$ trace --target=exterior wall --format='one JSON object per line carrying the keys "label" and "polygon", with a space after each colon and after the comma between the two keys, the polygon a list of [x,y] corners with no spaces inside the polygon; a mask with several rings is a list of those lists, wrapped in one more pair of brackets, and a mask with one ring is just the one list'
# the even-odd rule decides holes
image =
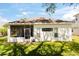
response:
{"label": "exterior wall", "polygon": [[74,28],[72,34],[75,35],[79,35],[79,28]]}
{"label": "exterior wall", "polygon": [[[55,40],[64,41],[71,41],[72,40],[71,36],[72,38],[72,29],[68,27],[63,28],[63,27],[53,27],[52,25],[48,26],[49,25],[45,26],[47,25],[38,26],[40,25],[36,26],[34,26],[34,36],[37,42],[38,41],[45,41],[43,40],[51,41]],[[42,31],[42,28],[53,28],[53,31],[47,31],[49,32],[45,31],[47,32]],[[58,28],[57,34],[58,32],[58,37],[56,37],[58,38],[54,37],[55,32],[56,33],[55,29],[56,31],[56,28]]]}
{"label": "exterior wall", "polygon": [[71,41],[72,39],[72,29],[70,28],[58,28],[59,30],[58,29],[59,36],[59,40],[61,41],[65,41],[63,40],[67,41]]}
{"label": "exterior wall", "polygon": [[42,41],[47,40],[51,41],[50,40],[55,38],[53,38],[54,32],[52,31],[48,32],[44,32],[43,33],[42,28],[34,28],[34,36],[37,41]]}
{"label": "exterior wall", "polygon": [[[32,37],[30,37],[29,41],[32,41],[32,39],[35,39],[37,41],[56,41],[54,40],[63,41],[71,41],[72,40],[71,36],[72,38],[72,27],[71,29],[69,25],[54,25],[50,24],[52,25],[46,24],[43,25],[34,25],[33,30],[34,28],[33,33],[34,36]],[[8,29],[8,42],[24,42],[28,41],[29,40],[27,40],[23,37],[10,37],[10,26]],[[51,31],[45,31],[47,32],[43,31],[42,32],[42,28],[53,28],[53,30]],[[53,36],[55,35],[53,34],[58,33],[58,37]],[[58,29],[57,31],[55,30]]]}

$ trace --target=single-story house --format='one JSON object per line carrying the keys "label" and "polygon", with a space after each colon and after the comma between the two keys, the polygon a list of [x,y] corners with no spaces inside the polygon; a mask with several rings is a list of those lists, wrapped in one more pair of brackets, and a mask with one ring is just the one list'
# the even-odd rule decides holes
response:
{"label": "single-story house", "polygon": [[40,17],[30,20],[25,19],[27,20],[20,20],[12,22],[9,23],[8,30],[8,42],[22,42],[31,41],[29,42],[36,41],[72,41],[72,28],[76,27],[77,24],[74,24],[71,20],[70,22],[68,21],[56,20],[58,21],[53,21],[53,19],[50,19],[42,17]]}

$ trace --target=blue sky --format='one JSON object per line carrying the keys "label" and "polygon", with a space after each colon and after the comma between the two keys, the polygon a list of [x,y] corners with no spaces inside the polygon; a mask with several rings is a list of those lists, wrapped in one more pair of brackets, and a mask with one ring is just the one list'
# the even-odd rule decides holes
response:
{"label": "blue sky", "polygon": [[45,9],[46,8],[42,7],[42,3],[0,3],[0,17],[1,21],[0,25],[2,22],[6,22],[15,20],[21,18],[27,18],[40,17],[48,17],[56,19],[59,19],[70,20],[74,18],[72,16],[77,13],[79,13],[79,5],[75,8],[72,6],[65,5],[59,4],[57,4],[56,12],[51,16],[46,12],[45,13]]}
{"label": "blue sky", "polygon": [[[8,19],[16,19],[25,17],[25,18],[38,17],[50,17],[50,15],[47,15],[49,14],[45,12],[45,8],[43,6],[42,8],[42,3],[36,4],[38,3],[35,4],[31,3],[27,3],[23,4],[25,3],[19,4],[13,4],[9,3],[11,4],[0,4],[0,13],[1,11],[0,15],[3,17],[6,17]],[[65,7],[59,4],[57,4],[61,6],[57,6],[57,10],[58,9]],[[56,16],[59,18],[63,15],[59,16]],[[52,19],[53,17],[54,16],[55,17],[53,14]]]}

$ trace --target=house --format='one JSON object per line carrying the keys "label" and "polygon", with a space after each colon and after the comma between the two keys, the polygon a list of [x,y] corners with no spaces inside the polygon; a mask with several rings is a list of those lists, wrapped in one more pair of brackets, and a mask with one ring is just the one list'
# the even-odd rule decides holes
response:
{"label": "house", "polygon": [[[78,24],[79,22],[79,13],[73,16],[76,18],[73,20],[75,24]],[[74,28],[72,33],[74,34],[72,35],[76,35],[79,36],[79,28],[77,27]]]}
{"label": "house", "polygon": [[24,42],[31,41],[29,42],[36,41],[72,41],[72,28],[76,27],[76,26],[72,21],[68,22],[69,21],[63,21],[59,20],[53,21],[53,19],[50,19],[42,17],[40,17],[30,20],[20,20],[12,22],[9,23],[8,30],[8,42]]}

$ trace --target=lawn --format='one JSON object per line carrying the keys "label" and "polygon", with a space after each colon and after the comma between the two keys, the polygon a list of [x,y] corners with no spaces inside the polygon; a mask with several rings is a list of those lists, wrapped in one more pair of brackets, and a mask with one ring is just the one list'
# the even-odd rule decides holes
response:
{"label": "lawn", "polygon": [[72,36],[72,41],[78,43],[79,43],[79,36]]}
{"label": "lawn", "polygon": [[[79,36],[73,36],[73,41],[65,42],[66,41],[60,42],[62,41],[47,42],[34,42],[30,44],[25,44],[13,43],[1,44],[0,47],[0,55],[3,56],[5,55],[10,56],[79,56]],[[2,42],[6,42],[6,37],[4,37],[0,38],[0,39]]]}

